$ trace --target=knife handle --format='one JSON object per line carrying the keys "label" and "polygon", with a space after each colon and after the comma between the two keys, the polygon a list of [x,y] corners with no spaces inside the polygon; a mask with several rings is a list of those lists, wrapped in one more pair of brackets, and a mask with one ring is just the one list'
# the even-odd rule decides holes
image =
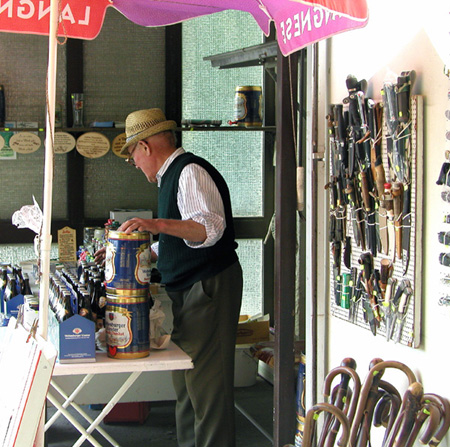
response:
{"label": "knife handle", "polygon": [[391,188],[391,184],[389,183],[385,183],[384,186],[384,193],[383,195],[384,207],[386,211],[388,216],[391,221],[394,217],[393,208],[393,200]]}
{"label": "knife handle", "polygon": [[395,240],[397,258],[402,259],[402,225],[401,218],[403,207],[403,183],[399,182],[395,182],[392,186],[393,205],[394,213]]}
{"label": "knife handle", "polygon": [[411,84],[409,76],[399,76],[397,80],[397,96],[398,118],[399,122],[406,123],[409,121],[410,117],[409,111],[410,107],[410,90]]}
{"label": "knife handle", "polygon": [[369,212],[372,211],[371,200],[370,192],[369,181],[367,174],[365,171],[361,171],[361,192],[363,200],[365,211]]}
{"label": "knife handle", "polygon": [[393,291],[394,291],[397,281],[397,280],[398,279],[390,277],[392,278],[389,278],[386,286],[385,297],[383,305],[386,306],[390,306]]}
{"label": "knife handle", "polygon": [[382,163],[377,164],[376,162],[375,166],[376,180],[376,186],[378,194],[378,198],[380,199],[380,205],[383,204],[384,206],[384,191],[385,187],[384,186],[386,182],[385,173],[384,168]]}
{"label": "knife handle", "polygon": [[392,263],[389,259],[385,258],[381,260],[380,265],[380,286],[383,292],[387,291],[386,290],[387,284],[390,277],[392,273]]}

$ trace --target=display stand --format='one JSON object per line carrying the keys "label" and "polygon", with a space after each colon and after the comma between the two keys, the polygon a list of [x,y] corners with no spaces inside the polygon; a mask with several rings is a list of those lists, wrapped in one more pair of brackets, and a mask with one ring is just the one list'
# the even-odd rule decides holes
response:
{"label": "display stand", "polygon": [[[423,217],[422,213],[423,169],[423,97],[415,94],[411,99],[411,123],[411,144],[410,164],[411,171],[410,188],[411,192],[410,215],[410,224],[406,228],[410,229],[409,266],[405,273],[402,259],[391,255],[393,267],[392,277],[400,284],[402,280],[409,280],[413,293],[406,305],[406,308],[396,322],[403,325],[399,338],[393,342],[416,348],[420,346],[421,336],[422,254],[422,231]],[[367,314],[363,306],[366,297],[353,301],[354,311],[350,305],[350,310],[337,305],[335,301],[336,284],[333,269],[330,269],[329,280],[331,314],[367,330],[371,328],[367,321]],[[393,181],[388,163],[386,143],[386,127],[384,123],[383,132],[383,162],[386,174],[386,180],[389,184]],[[347,222],[348,234],[354,242],[354,234],[352,222],[356,220],[351,214],[349,206],[344,215],[339,217]],[[351,265],[360,267],[358,262],[363,251],[352,242],[351,257]],[[386,323],[384,318],[382,323],[376,328],[376,335],[386,337]],[[380,252],[374,260],[374,267],[379,270],[381,261],[390,257]],[[394,220],[387,220],[387,227],[391,235],[395,235]],[[352,291],[357,289],[357,285],[353,283],[349,287],[352,296],[356,295]],[[378,233],[383,229],[377,218],[375,224]],[[329,253],[330,266],[334,263],[332,249]],[[339,293],[345,290],[343,285],[337,284]],[[384,313],[384,304],[380,298],[379,306]],[[391,237],[391,246],[394,246],[395,237]],[[342,264],[342,271],[348,272],[347,268]],[[399,306],[390,305],[395,311]]]}
{"label": "display stand", "polygon": [[0,382],[3,386],[3,392],[0,404],[0,444],[4,447],[19,447],[32,446],[38,430],[39,422],[45,402],[46,396],[57,355],[55,348],[50,344],[36,335],[34,326],[29,332],[12,317],[4,334],[0,350]]}
{"label": "display stand", "polygon": [[[53,377],[62,376],[84,375],[83,379],[73,392],[69,395],[52,380],[50,390],[47,395],[48,399],[58,410],[45,425],[46,432],[61,414],[82,434],[72,447],[81,446],[86,439],[95,447],[101,447],[100,443],[92,437],[92,433],[96,430],[113,446],[120,447],[118,443],[110,436],[99,425],[115,405],[135,382],[143,372],[180,370],[193,368],[192,359],[172,342],[166,350],[151,350],[149,357],[138,359],[114,359],[107,357],[106,353],[96,353],[96,363],[62,364],[57,363],[54,369]],[[125,372],[123,384],[116,390],[112,390],[113,394],[109,401],[96,419],[92,420],[74,401],[76,397],[91,381],[97,375],[104,375],[104,382],[106,387],[108,374]],[[90,425],[85,429],[69,411],[70,407],[79,413]],[[58,397],[64,398],[64,404],[60,403]]]}

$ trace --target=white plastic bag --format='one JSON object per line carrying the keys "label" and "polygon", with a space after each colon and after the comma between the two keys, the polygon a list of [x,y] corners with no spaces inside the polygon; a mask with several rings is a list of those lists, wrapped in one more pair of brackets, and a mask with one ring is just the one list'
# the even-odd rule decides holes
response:
{"label": "white plastic bag", "polygon": [[170,341],[171,335],[165,334],[162,329],[162,325],[166,316],[161,308],[161,302],[155,299],[153,307],[150,310],[150,347],[154,349],[166,349]]}

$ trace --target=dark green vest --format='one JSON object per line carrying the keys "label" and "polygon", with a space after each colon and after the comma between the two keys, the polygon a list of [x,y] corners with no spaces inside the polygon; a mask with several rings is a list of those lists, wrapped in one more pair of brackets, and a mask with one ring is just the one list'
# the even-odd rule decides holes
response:
{"label": "dark green vest", "polygon": [[206,160],[188,152],[177,157],[170,165],[161,180],[158,199],[158,218],[171,219],[182,219],[177,206],[177,195],[179,179],[182,170],[187,164],[194,163],[200,165],[209,173],[217,187],[223,201],[226,221],[226,228],[220,240],[214,246],[202,248],[191,248],[187,246],[183,239],[165,234],[159,234],[158,260],[157,265],[162,277],[162,283],[166,285],[167,290],[182,290],[201,280],[214,276],[224,270],[238,260],[236,252],[237,243],[235,241],[235,237],[229,191],[226,182],[218,171]]}

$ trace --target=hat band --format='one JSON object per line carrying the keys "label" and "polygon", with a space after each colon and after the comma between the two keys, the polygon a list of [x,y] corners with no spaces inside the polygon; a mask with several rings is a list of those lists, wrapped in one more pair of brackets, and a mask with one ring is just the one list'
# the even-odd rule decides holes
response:
{"label": "hat band", "polygon": [[127,142],[131,139],[135,137],[140,133],[148,129],[164,122],[165,121],[153,120],[148,120],[150,121],[146,121],[139,123],[137,123],[129,130],[134,133],[125,139]]}
{"label": "hat band", "polygon": [[126,143],[127,143],[133,139],[141,133],[143,132],[141,130],[141,132],[134,134],[128,137],[126,137]]}

